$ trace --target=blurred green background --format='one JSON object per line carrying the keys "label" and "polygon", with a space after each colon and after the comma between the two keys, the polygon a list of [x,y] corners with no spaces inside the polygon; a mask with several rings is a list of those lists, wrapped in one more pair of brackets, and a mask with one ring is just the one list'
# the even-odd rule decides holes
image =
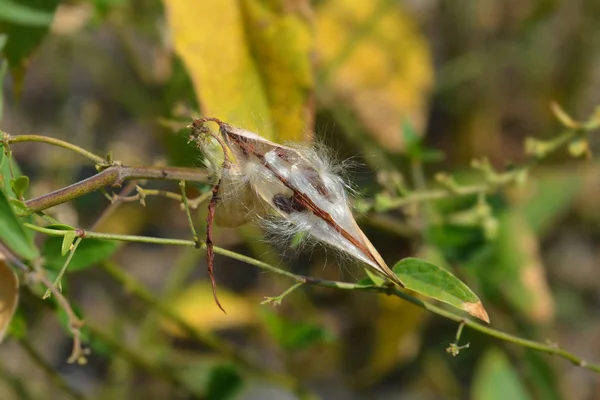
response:
{"label": "blurred green background", "polygon": [[[483,156],[500,172],[526,161],[525,139],[550,140],[564,130],[549,109],[555,100],[576,120],[585,120],[600,103],[600,4],[597,0],[481,1],[225,0],[96,0],[84,1],[0,0],[0,32],[3,44],[3,97],[0,129],[14,135],[34,133],[59,138],[130,165],[202,166],[202,156],[187,140],[186,125],[197,115],[215,116],[279,142],[298,141],[325,143],[339,160],[353,159],[346,176],[357,191],[357,205],[382,204],[406,191],[437,187],[435,173],[452,174],[460,184],[483,182],[484,175],[469,165]],[[193,399],[193,393],[211,399],[293,399],[301,395],[332,399],[600,399],[600,377],[565,361],[506,344],[466,329],[460,341],[471,345],[454,358],[444,351],[455,335],[457,325],[389,296],[302,287],[287,297],[279,307],[259,304],[267,296],[275,296],[289,288],[290,282],[240,262],[217,255],[215,269],[225,315],[214,305],[202,251],[144,244],[123,244],[102,250],[102,255],[78,268],[70,269],[64,281],[65,293],[88,324],[85,334],[91,353],[85,366],[66,364],[72,346],[60,312],[23,283],[19,308],[9,336],[0,347],[0,399],[71,398],[74,392],[93,399]],[[485,197],[486,212],[480,213],[478,196],[461,196],[383,211],[357,207],[360,226],[390,265],[407,256],[420,256],[452,270],[477,293],[491,316],[492,327],[542,342],[552,341],[592,362],[600,359],[600,169],[592,156],[600,146],[597,135],[591,135],[582,156],[567,147],[531,169],[524,184],[502,188]],[[63,223],[105,232],[191,239],[185,215],[176,202],[159,196],[146,199],[146,206],[125,202],[99,223],[95,222],[110,203],[99,192],[49,210],[49,214]],[[358,281],[363,270],[323,248],[299,250],[272,246],[257,225],[215,230],[215,244],[302,274],[336,280]],[[94,174],[94,166],[66,150],[27,142],[11,146],[14,158],[31,181],[28,197],[36,197]],[[258,362],[252,368],[185,333],[128,285],[115,279],[121,269],[150,291],[152,298],[196,328],[235,346],[236,352]],[[60,267],[59,242],[37,238],[51,272]],[[193,217],[202,235],[207,212],[202,205]],[[73,391],[65,391],[41,365],[57,373]],[[176,183],[152,182],[144,186],[178,191]],[[209,186],[189,189],[192,198],[208,190]]]}

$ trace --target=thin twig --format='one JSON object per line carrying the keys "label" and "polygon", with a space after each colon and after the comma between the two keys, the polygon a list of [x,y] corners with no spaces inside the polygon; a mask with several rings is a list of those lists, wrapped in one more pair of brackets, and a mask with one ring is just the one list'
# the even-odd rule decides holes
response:
{"label": "thin twig", "polygon": [[97,164],[102,164],[108,161],[104,158],[96,155],[80,147],[64,141],[55,138],[38,135],[20,135],[14,136],[0,131],[2,138],[2,142],[10,144],[28,142],[35,142],[44,143],[64,148],[72,151],[92,161]]}
{"label": "thin twig", "polygon": [[[62,292],[62,279],[75,253],[77,248],[81,242],[83,238],[79,237],[71,244],[71,248],[69,249],[69,253],[55,280],[53,284],[54,287],[58,288],[59,291]],[[44,294],[43,299],[50,297],[51,293],[50,289],[47,289],[46,293]]]}
{"label": "thin twig", "polygon": [[38,212],[69,201],[81,196],[101,189],[107,186],[118,186],[127,180],[152,179],[197,182],[206,182],[208,174],[205,170],[190,168],[147,166],[124,166],[116,164],[105,169],[94,176],[44,195],[28,200],[24,204],[31,213]]}
{"label": "thin twig", "polygon": [[193,240],[199,244],[199,237],[194,226],[194,223],[191,214],[190,208],[187,197],[186,192],[186,182],[183,180],[179,182],[179,186],[181,191],[181,198],[184,208],[189,226],[192,234]]}
{"label": "thin twig", "polygon": [[73,363],[77,362],[84,365],[86,361],[86,353],[82,347],[81,334],[81,328],[83,327],[84,323],[75,313],[69,302],[55,286],[48,280],[43,271],[41,271],[34,274],[34,279],[36,279],[43,283],[52,294],[56,300],[66,313],[68,320],[68,327],[73,336],[73,345],[71,354],[67,361],[69,363]]}
{"label": "thin twig", "polygon": [[69,302],[55,286],[49,280],[46,275],[44,270],[39,265],[39,259],[31,262],[32,266],[25,264],[8,248],[0,241],[0,254],[4,255],[13,265],[17,266],[25,272],[32,280],[40,282],[53,294],[58,304],[65,312],[67,316],[69,329],[73,336],[73,345],[71,355],[67,361],[70,363],[76,362],[85,363],[85,357],[86,353],[81,346],[81,328],[84,324],[75,313]]}
{"label": "thin twig", "polygon": [[[396,288],[380,286],[366,286],[345,282],[325,280],[294,274],[258,260],[215,246],[214,250],[216,254],[220,254],[286,277],[297,283],[303,283],[321,287],[343,290],[365,291],[397,296],[416,306],[453,321],[461,323],[472,329],[498,339],[569,360],[575,365],[600,373],[600,365],[589,363],[585,360],[554,345],[545,344],[499,331],[432,304],[420,300]],[[168,239],[140,236],[109,234],[79,230],[77,234],[90,238],[101,238],[107,240],[113,240],[195,247],[196,243],[190,240]],[[26,223],[25,227],[53,236],[63,236],[66,231],[45,228]]]}
{"label": "thin twig", "polygon": [[[94,222],[90,227],[91,230],[95,230],[99,226],[117,209],[119,205],[118,202],[112,202],[109,206],[105,208],[103,212],[98,216]],[[128,196],[136,187],[136,181],[131,181],[120,191],[119,196]]]}

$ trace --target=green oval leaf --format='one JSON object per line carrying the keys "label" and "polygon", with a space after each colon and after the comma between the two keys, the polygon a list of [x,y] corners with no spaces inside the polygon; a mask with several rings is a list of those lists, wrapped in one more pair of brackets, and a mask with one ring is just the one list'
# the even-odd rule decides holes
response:
{"label": "green oval leaf", "polygon": [[63,237],[63,239],[61,249],[61,256],[65,256],[71,248],[71,244],[72,246],[74,239],[75,241],[76,234],[74,230],[68,230]]}
{"label": "green oval leaf", "polygon": [[69,225],[60,223],[55,223],[53,224],[47,225],[46,228],[56,230],[63,230],[67,231],[71,230],[75,230],[75,228]]}
{"label": "green oval leaf", "polygon": [[489,323],[489,318],[481,302],[475,294],[462,282],[448,271],[424,260],[415,258],[406,258],[396,263],[393,269],[394,272],[400,279],[405,284],[405,288],[426,296],[451,305],[465,311],[471,315]]}
{"label": "green oval leaf", "polygon": [[[115,252],[118,247],[118,242],[96,239],[84,239],[77,248],[68,267],[70,271],[83,270],[109,258]],[[43,254],[46,260],[46,265],[49,269],[60,270],[64,264],[66,259],[65,255],[68,251],[70,246],[64,254],[65,240],[63,237],[49,237],[44,244],[43,250]],[[70,230],[65,236],[70,235]]]}

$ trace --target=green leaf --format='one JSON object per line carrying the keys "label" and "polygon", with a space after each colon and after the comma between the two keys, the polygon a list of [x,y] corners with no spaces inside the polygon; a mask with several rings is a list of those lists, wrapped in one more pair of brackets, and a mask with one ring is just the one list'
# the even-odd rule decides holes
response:
{"label": "green leaf", "polygon": [[[84,239],[77,248],[68,267],[70,271],[83,270],[109,258],[115,252],[118,247],[118,242],[96,239]],[[42,252],[46,260],[46,265],[49,269],[60,270],[65,262],[66,258],[63,253],[65,240],[61,237],[49,237],[44,244]]]}
{"label": "green leaf", "polygon": [[67,230],[65,231],[71,230],[75,230],[75,228],[69,225],[60,223],[57,223],[46,226],[46,228],[56,230]]}
{"label": "green leaf", "polygon": [[76,234],[74,230],[69,230],[63,237],[63,239],[61,249],[61,255],[64,256],[68,253],[74,240],[75,240]]}
{"label": "green leaf", "polygon": [[20,173],[17,174],[18,168],[16,172],[15,170],[16,164],[4,154],[5,149],[0,142],[0,149],[1,147],[0,156],[0,172],[2,179],[2,184],[0,188],[6,192],[6,193],[10,193],[12,189],[11,190],[10,182],[11,176],[10,171],[11,167],[16,176],[20,175]]}
{"label": "green leaf", "polygon": [[27,190],[29,185],[29,179],[28,177],[23,175],[24,176],[20,176],[17,178],[12,178],[10,181],[10,185],[13,192],[17,197],[18,198],[22,198]]}
{"label": "green leaf", "polygon": [[[309,14],[304,13],[301,7],[288,7],[281,1],[186,1],[164,0],[175,51],[183,60],[192,82],[203,113],[260,134],[267,139],[279,141],[308,141],[314,104],[312,97],[314,85],[312,58],[314,50],[314,31]],[[198,15],[211,16],[202,20],[203,29],[198,30]],[[219,68],[210,67],[220,64]]]}
{"label": "green leaf", "polygon": [[505,354],[500,350],[495,347],[485,353],[478,366],[472,387],[471,398],[479,400],[527,400],[531,399],[519,377],[518,373],[514,370]]}
{"label": "green leaf", "polygon": [[211,369],[209,374],[205,397],[208,399],[223,400],[227,400],[232,398],[239,392],[243,385],[243,379],[239,372],[232,366],[228,365],[218,365]]}
{"label": "green leaf", "polygon": [[405,288],[426,296],[451,305],[456,307],[484,321],[489,323],[489,318],[481,302],[475,294],[463,283],[448,271],[442,268],[423,260],[415,258],[406,258],[396,263],[393,269],[394,272],[400,279],[405,284]]}
{"label": "green leaf", "polygon": [[365,287],[373,286],[377,286],[373,280],[369,277],[367,277],[362,279],[356,283],[356,286]]}
{"label": "green leaf", "polygon": [[47,26],[51,24],[53,17],[53,13],[46,12],[23,4],[28,2],[24,1],[16,2],[9,0],[0,0],[0,21],[29,26]]}
{"label": "green leaf", "polygon": [[[9,197],[9,202],[13,208],[13,210],[15,213],[17,217],[30,216],[31,213],[32,215],[32,211],[28,208],[24,202],[18,199],[12,198]],[[27,218],[26,221],[31,223],[31,218]],[[28,235],[31,236],[33,235]]]}
{"label": "green leaf", "polygon": [[[2,143],[0,141],[0,190],[4,190],[5,193],[17,217],[21,215],[27,215],[31,213],[22,201],[8,196],[12,193],[11,182],[11,178],[19,178],[22,174],[20,167],[11,157],[7,157]],[[26,229],[25,232],[31,242],[32,242],[35,235],[34,231]],[[33,221],[31,216],[19,218],[19,221],[32,223]]]}
{"label": "green leaf", "polygon": [[38,252],[33,242],[32,237],[28,234],[17,216],[16,216],[4,191],[0,190],[0,240],[14,252],[25,259],[30,260],[38,256]]}
{"label": "green leaf", "polygon": [[373,282],[374,285],[379,286],[381,286],[387,281],[377,274],[373,272],[372,272],[370,268],[366,268],[364,269],[367,275],[367,279],[368,279]]}
{"label": "green leaf", "polygon": [[[16,1],[0,0],[0,29],[0,33],[6,34],[8,38],[6,45],[3,50],[4,55],[8,61],[11,72],[15,81],[15,90],[18,94],[21,88],[26,66],[33,51],[37,48],[48,32],[55,11],[59,3],[59,0],[19,0],[16,13],[14,7],[17,3]],[[4,11],[4,17],[1,16]]]}

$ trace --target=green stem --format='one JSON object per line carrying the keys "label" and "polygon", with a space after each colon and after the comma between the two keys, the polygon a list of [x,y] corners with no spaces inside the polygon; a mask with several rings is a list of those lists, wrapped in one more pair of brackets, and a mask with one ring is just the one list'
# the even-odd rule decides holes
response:
{"label": "green stem", "polygon": [[272,304],[275,306],[281,305],[282,302],[285,297],[304,284],[303,282],[298,282],[293,285],[281,294],[279,296],[271,297],[265,297],[265,300],[260,303],[262,304]]}
{"label": "green stem", "polygon": [[179,183],[181,194],[182,203],[183,203],[186,215],[192,236],[194,241],[199,244],[200,243],[198,234],[197,234],[191,214],[190,208],[187,197],[186,192],[186,181],[182,180]]}
{"label": "green stem", "polygon": [[[499,331],[432,304],[424,302],[398,289],[379,286],[365,286],[344,282],[325,280],[294,274],[258,260],[224,249],[214,246],[215,253],[229,257],[288,278],[296,282],[334,289],[363,291],[380,293],[397,296],[416,306],[453,321],[463,324],[472,329],[501,340],[566,359],[578,366],[600,373],[600,365],[592,364],[554,345],[548,345]],[[78,230],[78,235],[89,238],[99,238],[107,240],[113,240],[195,247],[196,243],[190,240],[168,239],[149,237],[100,233]],[[45,228],[26,223],[25,227],[53,236],[64,236],[66,231]],[[201,247],[205,247],[204,242]]]}
{"label": "green stem", "polygon": [[97,164],[103,164],[108,161],[104,158],[96,155],[82,148],[67,142],[54,138],[38,135],[23,135],[13,136],[1,131],[0,133],[2,133],[3,141],[9,144],[27,142],[36,142],[49,144],[67,149],[79,154]]}
{"label": "green stem", "polygon": [[[83,239],[79,236],[72,245],[67,258],[64,263],[55,280],[52,286],[56,288],[62,293],[62,279],[74,255],[77,248]],[[44,299],[49,298],[52,292],[49,287],[42,298]]]}

